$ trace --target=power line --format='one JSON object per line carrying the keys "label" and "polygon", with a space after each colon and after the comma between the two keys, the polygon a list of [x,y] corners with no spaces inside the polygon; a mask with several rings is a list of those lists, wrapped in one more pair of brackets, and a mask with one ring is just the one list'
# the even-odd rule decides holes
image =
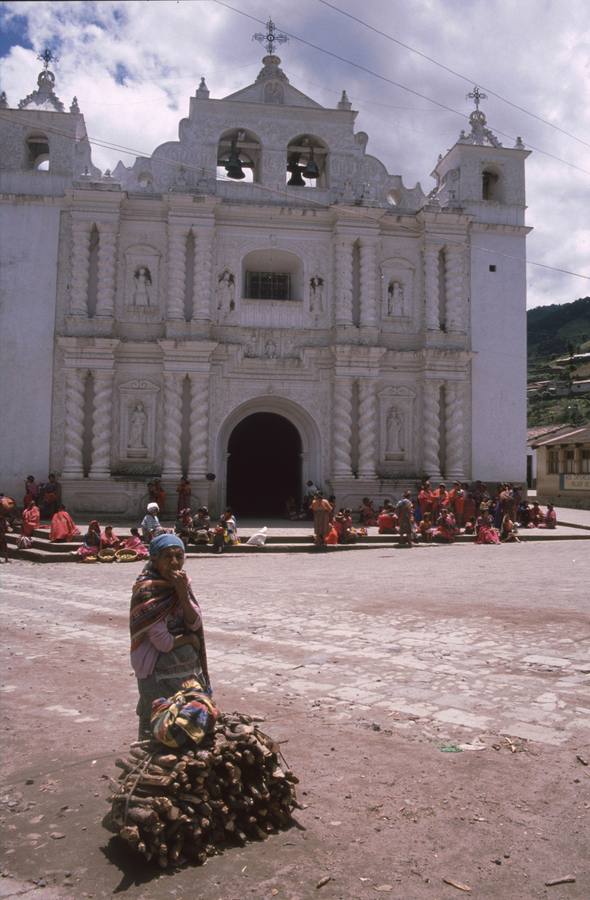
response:
{"label": "power line", "polygon": [[[464,119],[469,120],[468,116],[460,111],[373,70],[368,67],[337,54],[286,30],[282,25],[282,29],[287,36],[301,43],[370,75],[378,79],[408,92]],[[533,145],[527,142],[529,147],[537,152],[590,176],[590,170],[585,169],[558,156]],[[264,21],[251,14],[232,6],[224,0],[213,0],[218,4],[259,24],[266,25]],[[501,130],[494,125],[495,132],[516,142],[515,136]]]}
{"label": "power line", "polygon": [[[588,275],[541,263],[494,249],[476,246],[472,248],[478,251],[519,261],[524,263],[560,273],[590,280],[590,275]],[[89,144],[139,158],[151,159],[152,155],[148,153],[129,148],[96,138],[91,138],[86,135]],[[291,203],[292,197],[287,190],[287,184],[284,190],[256,183],[257,190],[283,198],[286,204]],[[158,161],[176,168],[180,167],[200,173],[204,167],[181,162],[164,156],[157,156]],[[21,128],[23,124],[39,129],[39,123],[21,119],[17,122],[13,121],[11,116],[4,112],[0,112],[0,120],[4,120],[15,127]],[[368,208],[353,207],[347,207],[347,215],[354,215],[361,219],[369,219],[373,221],[372,217],[367,215]],[[326,203],[307,195],[305,199],[309,204],[326,210],[330,208]],[[45,126],[43,131],[69,137],[73,137],[69,131]],[[444,243],[464,246],[464,242],[445,239]],[[416,230],[405,226],[400,226],[412,235],[418,237]]]}
{"label": "power line", "polygon": [[469,78],[442,63],[425,53],[407,44],[387,33],[373,26],[349,12],[338,7],[327,0],[318,0],[321,4],[358,23],[375,33],[419,56],[471,85],[477,83],[484,91],[516,109],[588,147],[590,147],[590,143],[531,111],[517,104],[486,86],[476,79]]}

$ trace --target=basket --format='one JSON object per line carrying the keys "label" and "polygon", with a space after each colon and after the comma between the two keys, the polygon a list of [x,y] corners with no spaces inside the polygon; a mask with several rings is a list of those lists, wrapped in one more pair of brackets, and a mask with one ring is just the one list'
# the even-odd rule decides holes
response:
{"label": "basket", "polygon": [[134,562],[140,559],[139,553],[135,550],[131,548],[124,548],[115,552],[115,558],[116,562]]}
{"label": "basket", "polygon": [[98,561],[105,563],[111,563],[115,561],[116,555],[116,551],[112,548],[106,548],[101,550],[98,554]]}

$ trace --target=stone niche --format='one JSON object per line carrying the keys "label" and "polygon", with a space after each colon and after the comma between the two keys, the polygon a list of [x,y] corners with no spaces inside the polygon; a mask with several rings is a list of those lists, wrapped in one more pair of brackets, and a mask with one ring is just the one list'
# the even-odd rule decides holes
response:
{"label": "stone niche", "polygon": [[415,469],[415,393],[411,388],[404,386],[390,386],[381,391],[378,396],[380,445],[379,452],[379,467],[385,475],[406,474]]}
{"label": "stone niche", "polygon": [[415,271],[413,266],[409,261],[402,258],[392,258],[382,261],[381,266],[382,295],[381,299],[382,319],[404,325],[411,323],[414,310],[414,291]]}
{"label": "stone niche", "polygon": [[119,457],[122,463],[153,463],[156,455],[156,418],[159,387],[150,381],[137,379],[121,384],[119,388]]}
{"label": "stone niche", "polygon": [[159,283],[160,271],[160,254],[157,249],[148,245],[135,245],[126,250],[125,255],[124,282],[124,309],[125,317],[140,321],[160,319]]}

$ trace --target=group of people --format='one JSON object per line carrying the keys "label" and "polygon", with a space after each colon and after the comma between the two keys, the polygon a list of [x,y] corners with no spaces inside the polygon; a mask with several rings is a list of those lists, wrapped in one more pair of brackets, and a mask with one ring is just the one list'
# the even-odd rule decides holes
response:
{"label": "group of people", "polygon": [[472,486],[455,480],[450,490],[442,482],[434,489],[428,480],[424,480],[415,496],[408,490],[398,502],[387,499],[377,507],[369,497],[364,497],[358,511],[360,529],[353,528],[352,509],[340,509],[337,513],[333,497],[325,498],[321,491],[316,491],[311,506],[314,522],[315,545],[319,547],[355,540],[370,527],[377,527],[379,534],[397,535],[400,544],[409,547],[419,542],[453,543],[459,533],[475,535],[475,543],[484,544],[519,542],[518,529],[535,527],[553,529],[557,524],[555,508],[549,503],[545,513],[536,500],[531,504],[524,500],[519,485],[501,484],[492,498],[486,486],[478,480]]}
{"label": "group of people", "polygon": [[[193,517],[191,507],[187,506],[179,510],[174,530],[183,542],[185,549],[191,544],[198,545],[209,545],[214,552],[221,553],[228,547],[239,543],[238,531],[236,518],[231,508],[227,507],[217,521],[213,522],[206,506],[201,506]],[[141,523],[142,539],[148,544],[155,536],[168,530],[162,527],[159,518],[160,508],[154,501],[147,505],[147,511]]]}

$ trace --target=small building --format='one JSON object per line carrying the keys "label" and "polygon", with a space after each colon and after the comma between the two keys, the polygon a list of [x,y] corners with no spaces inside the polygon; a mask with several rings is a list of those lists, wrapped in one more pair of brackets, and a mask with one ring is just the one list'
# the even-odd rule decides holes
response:
{"label": "small building", "polygon": [[560,430],[558,434],[546,435],[535,444],[537,451],[537,496],[541,503],[551,502],[559,506],[590,509],[590,425],[570,427],[566,431]]}

